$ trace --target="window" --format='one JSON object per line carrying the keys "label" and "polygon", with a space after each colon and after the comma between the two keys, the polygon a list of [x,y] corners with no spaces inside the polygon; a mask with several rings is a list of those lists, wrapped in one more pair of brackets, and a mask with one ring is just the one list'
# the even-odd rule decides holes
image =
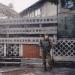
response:
{"label": "window", "polygon": [[40,16],[41,14],[41,13],[40,9],[36,9],[38,10],[35,10],[35,16]]}
{"label": "window", "polygon": [[30,14],[30,17],[34,17],[34,13],[33,10]]}
{"label": "window", "polygon": [[40,9],[37,10],[39,16],[41,13]]}

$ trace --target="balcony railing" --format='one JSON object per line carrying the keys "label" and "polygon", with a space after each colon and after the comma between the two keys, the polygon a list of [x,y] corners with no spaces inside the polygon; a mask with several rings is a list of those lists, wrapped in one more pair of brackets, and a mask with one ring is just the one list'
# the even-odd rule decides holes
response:
{"label": "balcony railing", "polygon": [[38,37],[35,38],[31,37],[26,37],[24,38],[0,38],[0,43],[3,44],[1,43],[6,43],[11,44],[9,43],[14,44],[39,44],[40,40],[44,38]]}
{"label": "balcony railing", "polygon": [[42,28],[44,27],[41,27],[37,28],[39,27],[31,28],[12,28],[2,29],[0,32],[2,34],[47,34],[45,33],[50,34],[57,34],[57,27],[55,26],[51,27],[46,27]]}
{"label": "balcony railing", "polygon": [[0,19],[0,25],[7,25],[20,24],[32,24],[45,23],[57,23],[57,17],[37,17],[39,18],[33,17],[35,18],[16,18],[4,19]]}

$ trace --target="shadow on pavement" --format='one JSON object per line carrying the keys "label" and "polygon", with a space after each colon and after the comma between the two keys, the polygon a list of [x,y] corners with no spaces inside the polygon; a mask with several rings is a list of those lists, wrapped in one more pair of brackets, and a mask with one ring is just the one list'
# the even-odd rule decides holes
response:
{"label": "shadow on pavement", "polygon": [[64,68],[62,67],[69,68],[75,68],[75,62],[70,61],[66,62],[65,61],[61,62],[60,61],[58,62],[54,62],[54,67],[60,68],[60,67]]}

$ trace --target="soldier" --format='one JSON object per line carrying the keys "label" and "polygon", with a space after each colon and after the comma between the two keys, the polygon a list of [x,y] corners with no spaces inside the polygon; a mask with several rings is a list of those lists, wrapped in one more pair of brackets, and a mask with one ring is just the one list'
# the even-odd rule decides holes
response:
{"label": "soldier", "polygon": [[49,41],[49,37],[46,33],[46,35],[44,35],[44,40],[42,40],[41,39],[40,44],[42,48],[42,55],[43,61],[44,71],[48,70],[47,69],[46,64],[46,58],[48,58],[48,62],[50,70],[52,69],[52,63],[50,51],[52,47],[52,44],[50,39]]}

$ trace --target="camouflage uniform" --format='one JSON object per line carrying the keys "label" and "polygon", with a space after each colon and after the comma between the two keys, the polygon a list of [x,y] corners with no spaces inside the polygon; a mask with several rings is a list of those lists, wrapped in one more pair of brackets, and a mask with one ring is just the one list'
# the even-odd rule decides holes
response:
{"label": "camouflage uniform", "polygon": [[43,62],[44,70],[46,70],[46,58],[48,58],[48,62],[50,69],[52,67],[52,63],[51,58],[50,51],[52,47],[52,45],[50,41],[51,40],[46,39],[48,40],[41,40],[40,43],[42,48],[43,48],[42,52]]}

